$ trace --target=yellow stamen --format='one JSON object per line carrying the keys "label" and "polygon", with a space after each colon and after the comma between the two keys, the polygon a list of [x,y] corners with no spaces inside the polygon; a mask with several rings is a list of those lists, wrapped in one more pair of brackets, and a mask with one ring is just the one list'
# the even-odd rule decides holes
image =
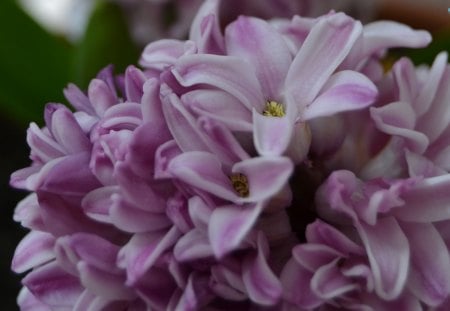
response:
{"label": "yellow stamen", "polygon": [[249,195],[249,186],[248,181],[246,176],[240,173],[238,173],[231,175],[230,178],[232,185],[236,192],[242,197],[248,197]]}
{"label": "yellow stamen", "polygon": [[267,101],[265,109],[263,112],[264,117],[265,116],[276,117],[282,117],[286,114],[285,113],[283,105],[275,101]]}

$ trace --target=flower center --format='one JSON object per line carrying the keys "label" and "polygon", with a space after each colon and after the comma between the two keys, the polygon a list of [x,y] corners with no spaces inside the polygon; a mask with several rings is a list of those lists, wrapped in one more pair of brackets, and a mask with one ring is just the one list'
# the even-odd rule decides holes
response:
{"label": "flower center", "polygon": [[249,189],[248,180],[246,176],[240,173],[237,173],[230,176],[230,179],[233,187],[240,197],[248,197],[249,195]]}
{"label": "flower center", "polygon": [[274,117],[282,117],[286,114],[285,113],[283,105],[275,101],[267,101],[265,109],[263,112],[264,117],[265,116]]}

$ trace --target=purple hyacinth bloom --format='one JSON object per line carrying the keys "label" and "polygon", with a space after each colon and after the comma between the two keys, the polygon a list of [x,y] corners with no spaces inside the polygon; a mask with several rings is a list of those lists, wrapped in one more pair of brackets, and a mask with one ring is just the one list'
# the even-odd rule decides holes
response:
{"label": "purple hyacinth bloom", "polygon": [[[49,104],[44,112],[45,128],[31,123],[27,137],[32,165],[11,175],[11,185],[33,192],[16,207],[14,219],[32,231],[18,244],[11,267],[16,273],[26,273],[18,302],[22,310],[402,310],[446,309],[450,290],[450,224],[447,157],[448,117],[445,107],[448,90],[446,57],[440,54],[431,69],[416,69],[407,60],[400,60],[388,74],[380,71],[382,57],[390,47],[419,47],[429,43],[429,34],[396,23],[378,22],[366,26],[344,14],[332,12],[317,18],[296,17],[267,21],[257,17],[227,15],[220,1],[206,1],[193,19],[188,40],[164,39],[148,44],[140,59],[142,70],[130,65],[122,76],[113,75],[111,66],[101,71],[85,92],[70,84],[64,92],[74,111],[60,104]],[[296,5],[287,1],[271,2],[275,14],[288,14]],[[274,15],[243,3],[246,13],[253,9],[267,19]],[[390,159],[390,173],[379,169],[380,159]],[[222,13],[232,20],[223,24]]]}

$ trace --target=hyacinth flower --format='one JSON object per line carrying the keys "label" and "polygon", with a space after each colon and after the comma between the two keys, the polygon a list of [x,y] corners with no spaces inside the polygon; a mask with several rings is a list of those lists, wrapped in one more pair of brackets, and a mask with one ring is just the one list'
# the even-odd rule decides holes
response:
{"label": "hyacinth flower", "polygon": [[[131,32],[136,42],[143,46],[154,40],[163,38],[184,39],[189,33],[194,19],[198,16],[197,12],[203,5],[204,0],[110,0],[120,4],[128,17]],[[232,0],[220,1],[220,14],[219,19],[222,24],[226,24],[235,19],[240,15],[249,15],[265,19],[280,18],[289,18],[294,15],[316,17],[326,13],[332,9],[345,12],[350,12],[356,17],[363,20],[369,20],[373,18],[372,14],[375,1],[366,1],[362,3],[357,1],[347,0],[332,1],[326,0],[315,1],[307,0],[296,1],[282,0]]]}
{"label": "hyacinth flower", "polygon": [[[294,141],[289,152],[296,161],[302,161],[308,150],[310,137],[305,122],[318,117],[327,116],[343,111],[361,109],[372,103],[377,93],[375,87],[371,81],[358,72],[350,71],[334,72],[350,50],[361,31],[361,25],[343,14],[331,14],[317,20],[297,54],[293,57],[280,34],[266,22],[254,18],[242,17],[228,26],[225,31],[225,44],[226,56],[203,55],[195,54],[180,57],[171,71],[182,86],[194,87],[193,91],[183,94],[182,101],[194,111],[225,122],[234,130],[253,130],[254,144],[259,154],[270,156],[282,155],[288,149],[295,131],[299,140]],[[205,90],[196,90],[195,86],[204,84],[214,88]],[[246,84],[236,82],[234,77],[242,77]],[[234,109],[233,119],[228,117]],[[298,127],[293,126],[298,121]]]}
{"label": "hyacinth flower", "polygon": [[[13,174],[11,184],[34,192],[17,206],[14,218],[32,231],[19,245],[13,259],[13,271],[27,272],[18,301],[22,310],[51,309],[86,310],[331,310],[338,308],[376,310],[395,308],[415,310],[443,305],[448,296],[448,273],[436,274],[448,268],[448,219],[445,207],[447,174],[441,170],[420,170],[436,159],[406,151],[397,156],[411,155],[407,162],[409,174],[396,178],[362,180],[358,173],[338,169],[331,173],[328,158],[313,159],[309,145],[320,139],[317,128],[309,133],[307,124],[330,117],[347,120],[362,115],[370,116],[368,107],[376,100],[381,79],[373,65],[390,45],[419,46],[429,42],[426,34],[393,24],[380,24],[371,31],[344,14],[332,12],[316,19],[298,17],[274,22],[242,16],[221,30],[219,1],[206,1],[192,23],[189,41],[166,39],[149,44],[141,57],[142,71],[131,65],[121,77],[112,76],[111,68],[104,70],[90,84],[86,94],[71,84],[64,92],[75,111],[58,104],[48,105],[45,114],[46,127],[31,125],[28,136],[32,161],[31,167]],[[388,141],[392,134],[377,129],[375,120],[365,117],[366,122]],[[344,150],[340,156],[348,154],[346,141],[340,141],[332,148]],[[343,123],[341,131],[352,133],[352,122]],[[392,36],[382,34],[382,26],[394,30]],[[386,105],[383,98],[374,104],[377,109]],[[405,41],[395,42],[401,32]],[[431,262],[431,254],[438,254],[436,261]]]}
{"label": "hyacinth flower", "polygon": [[[414,175],[434,176],[448,172],[448,144],[449,116],[447,104],[450,97],[448,90],[449,82],[448,83],[449,68],[447,64],[447,53],[440,53],[429,70],[422,68],[416,70],[408,59],[399,60],[393,67],[392,74],[396,86],[393,90],[389,90],[393,95],[395,101],[371,109],[371,115],[378,129],[392,137],[377,157],[367,164],[363,172],[364,176],[386,176],[390,174],[396,176],[402,176],[408,173]],[[397,168],[390,171],[389,167]]]}

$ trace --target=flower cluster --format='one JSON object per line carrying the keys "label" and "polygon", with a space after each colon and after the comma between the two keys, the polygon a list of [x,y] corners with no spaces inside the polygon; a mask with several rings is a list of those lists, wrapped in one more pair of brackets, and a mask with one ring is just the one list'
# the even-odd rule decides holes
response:
{"label": "flower cluster", "polygon": [[92,80],[86,93],[71,84],[64,92],[75,112],[60,104],[47,104],[43,129],[31,123],[26,140],[31,148],[32,165],[11,175],[11,185],[33,192],[17,206],[14,219],[31,230],[18,246],[11,267],[18,273],[27,272],[18,301],[22,310],[411,310],[445,309],[450,302],[450,191],[449,157],[450,125],[450,71],[446,54],[440,54],[431,68],[415,68],[407,58],[399,60],[387,71],[382,62],[388,47],[423,47],[431,41],[429,34],[394,22],[374,22],[366,26],[342,13],[331,12],[317,18],[298,17],[269,21],[243,15],[227,24],[223,31],[218,20],[219,0],[204,2],[191,25],[189,40],[165,39],[148,44],[140,60],[141,69],[130,66],[123,75],[114,76],[110,66]]}
{"label": "flower cluster", "polygon": [[[204,0],[110,0],[120,4],[128,18],[132,35],[137,43],[143,46],[149,42],[154,40],[168,37],[173,38],[184,38],[189,32],[191,23]],[[233,20],[240,15],[250,15],[266,19],[278,17],[288,18],[295,14],[311,17],[319,16],[327,12],[331,9],[346,12],[365,20],[373,19],[375,8],[375,0],[358,1],[350,0],[303,0],[299,1],[283,0],[229,0],[221,1],[219,18],[222,24]]]}

